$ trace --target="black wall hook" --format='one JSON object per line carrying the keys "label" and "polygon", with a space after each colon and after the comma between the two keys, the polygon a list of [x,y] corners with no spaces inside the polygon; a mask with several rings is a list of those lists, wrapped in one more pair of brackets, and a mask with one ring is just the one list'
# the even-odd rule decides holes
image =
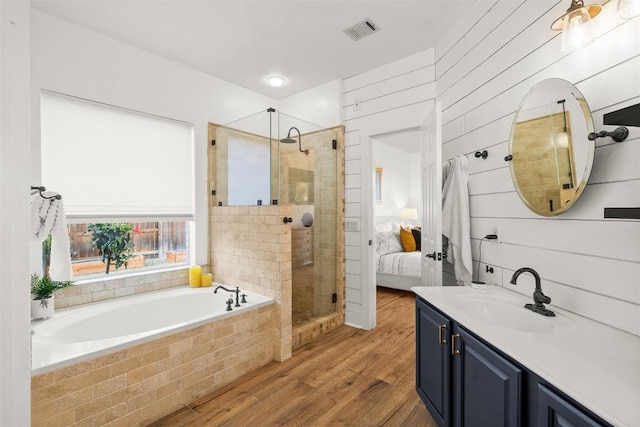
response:
{"label": "black wall hook", "polygon": [[283,217],[283,222],[284,224],[291,223],[293,221],[291,217],[285,217],[287,216]]}
{"label": "black wall hook", "polygon": [[513,158],[514,157],[510,154],[504,157],[505,162],[506,161],[511,161]]}
{"label": "black wall hook", "polygon": [[605,137],[610,137],[616,142],[621,142],[625,140],[628,136],[629,132],[627,127],[621,126],[611,132],[603,131],[590,133],[588,136],[588,139],[594,141],[598,138]]}
{"label": "black wall hook", "polygon": [[475,157],[477,158],[481,157],[482,159],[486,159],[488,156],[488,152],[487,150],[483,150],[482,152],[479,151],[475,152]]}

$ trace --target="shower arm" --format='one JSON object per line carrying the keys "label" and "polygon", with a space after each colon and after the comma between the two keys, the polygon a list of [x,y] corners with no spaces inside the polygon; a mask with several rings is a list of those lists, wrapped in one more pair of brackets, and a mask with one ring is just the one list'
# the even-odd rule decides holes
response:
{"label": "shower arm", "polygon": [[303,153],[307,154],[310,152],[307,150],[302,150],[301,145],[301,134],[298,128],[296,127],[291,127],[288,132],[287,137],[288,139],[291,138],[291,131],[295,129],[298,134],[298,137],[299,151]]}

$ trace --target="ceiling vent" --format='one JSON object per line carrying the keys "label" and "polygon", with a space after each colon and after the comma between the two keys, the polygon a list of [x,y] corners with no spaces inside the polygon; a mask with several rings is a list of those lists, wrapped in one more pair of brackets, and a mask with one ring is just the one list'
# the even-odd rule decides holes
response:
{"label": "ceiling vent", "polygon": [[357,41],[371,34],[380,30],[381,29],[368,18],[350,27],[343,30],[347,35],[355,41]]}

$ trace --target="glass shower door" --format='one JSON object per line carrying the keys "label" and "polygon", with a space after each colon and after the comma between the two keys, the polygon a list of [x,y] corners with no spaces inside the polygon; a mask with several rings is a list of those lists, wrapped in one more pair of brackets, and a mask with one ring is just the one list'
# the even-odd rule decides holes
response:
{"label": "glass shower door", "polygon": [[291,230],[292,254],[292,327],[300,326],[313,319],[318,318],[336,311],[336,261],[337,209],[337,150],[333,148],[336,134],[333,130],[312,130],[305,133],[305,123],[281,114],[280,123],[280,134],[286,136],[291,125],[302,130],[298,144],[280,144],[281,202],[291,206],[292,218]]}

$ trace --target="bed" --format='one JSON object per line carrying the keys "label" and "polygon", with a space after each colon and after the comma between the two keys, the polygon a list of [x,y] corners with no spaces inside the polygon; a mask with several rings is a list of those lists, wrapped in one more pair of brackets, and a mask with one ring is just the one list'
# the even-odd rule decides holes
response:
{"label": "bed", "polygon": [[376,254],[375,258],[376,274],[376,285],[384,287],[410,291],[412,286],[422,286],[421,263],[421,250],[405,251],[401,243],[399,234],[400,228],[399,223],[394,222],[387,220],[376,220]]}

